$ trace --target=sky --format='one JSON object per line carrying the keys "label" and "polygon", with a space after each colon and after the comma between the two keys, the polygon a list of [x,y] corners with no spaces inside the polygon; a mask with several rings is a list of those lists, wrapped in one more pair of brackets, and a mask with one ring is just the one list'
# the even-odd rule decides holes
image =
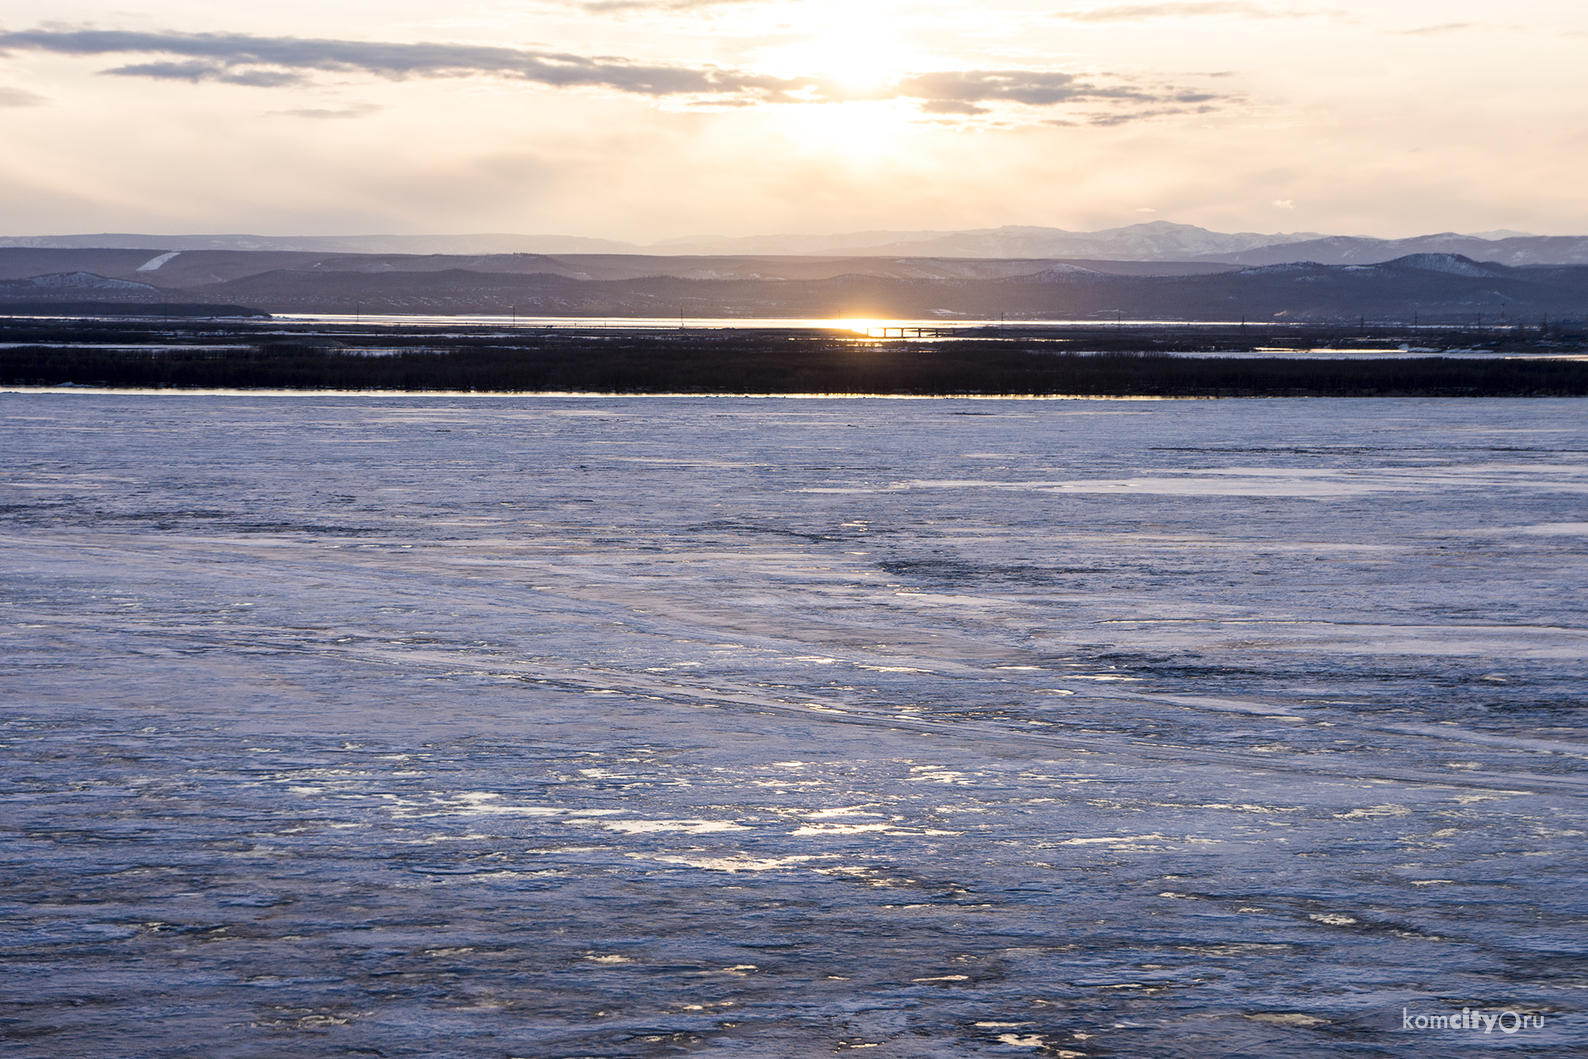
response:
{"label": "sky", "polygon": [[689,236],[1046,226],[1088,231],[1162,219],[1225,231],[1306,232],[1401,237],[1441,231],[1588,234],[1588,5],[1579,0],[1337,0],[1320,4],[1267,0],[984,0],[976,5],[922,0],[279,0],[257,5],[195,0],[6,0],[0,14],[0,236],[118,232],[300,235],[513,233],[581,235],[641,242]]}

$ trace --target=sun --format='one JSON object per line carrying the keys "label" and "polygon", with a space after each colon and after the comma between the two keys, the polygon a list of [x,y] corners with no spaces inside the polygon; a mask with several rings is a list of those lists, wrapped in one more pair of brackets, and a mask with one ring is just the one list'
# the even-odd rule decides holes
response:
{"label": "sun", "polygon": [[874,337],[888,326],[897,327],[897,322],[879,319],[843,318],[825,322],[836,329],[846,330],[863,336]]}
{"label": "sun", "polygon": [[810,29],[794,29],[786,41],[758,50],[752,64],[762,72],[785,78],[814,79],[819,83],[819,98],[830,100],[863,100],[879,98],[898,79],[911,71],[915,57],[901,44],[895,27],[877,13],[848,7],[824,8],[825,17],[811,20]]}
{"label": "sun", "polygon": [[931,66],[929,57],[908,45],[908,29],[896,14],[883,6],[849,1],[842,3],[814,3],[803,5],[798,19],[784,25],[779,36],[747,54],[747,65],[757,72],[802,83],[807,87],[789,93],[782,106],[764,108],[758,116],[788,142],[804,152],[852,165],[869,166],[888,156],[897,157],[920,127],[920,112],[916,101],[897,95],[898,82]]}

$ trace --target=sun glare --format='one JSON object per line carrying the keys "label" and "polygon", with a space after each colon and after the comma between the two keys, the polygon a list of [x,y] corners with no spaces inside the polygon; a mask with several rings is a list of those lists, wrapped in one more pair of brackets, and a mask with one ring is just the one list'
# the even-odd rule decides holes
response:
{"label": "sun glare", "polygon": [[829,15],[810,31],[796,34],[793,40],[761,50],[756,57],[756,66],[767,73],[790,78],[811,77],[821,80],[823,96],[841,99],[872,99],[912,69],[911,58],[887,21],[872,13],[828,8]]}
{"label": "sun glare", "polygon": [[862,162],[888,155],[898,148],[898,141],[910,130],[915,114],[909,105],[900,101],[873,101],[787,107],[777,118],[783,133],[790,141],[811,152],[838,156],[851,162]]}
{"label": "sun glare", "polygon": [[755,52],[753,66],[760,72],[783,78],[811,79],[817,84],[800,94],[807,101],[782,108],[775,119],[784,136],[807,150],[859,163],[895,151],[899,140],[910,131],[919,115],[913,103],[892,97],[892,87],[903,77],[931,66],[923,56],[912,53],[900,39],[897,24],[882,12],[849,5],[815,5],[791,27],[783,41]]}
{"label": "sun glare", "polygon": [[835,329],[847,330],[868,337],[886,337],[889,329],[899,329],[900,325],[899,321],[880,319],[844,318],[825,322]]}

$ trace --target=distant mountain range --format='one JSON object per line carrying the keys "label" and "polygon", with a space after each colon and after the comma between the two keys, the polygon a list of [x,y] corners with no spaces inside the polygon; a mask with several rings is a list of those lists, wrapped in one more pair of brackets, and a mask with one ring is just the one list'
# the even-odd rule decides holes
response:
{"label": "distant mountain range", "polygon": [[1422,322],[1456,324],[1588,320],[1588,265],[1502,265],[1446,253],[1419,253],[1375,264],[1286,263],[1243,267],[1231,264],[842,256],[649,257],[642,255],[368,255],[264,251],[0,248],[0,312],[29,315],[92,301],[107,306],[200,304],[250,307],[274,313],[516,314],[520,317],[655,318],[696,317],[955,319],[1115,319]]}
{"label": "distant mountain range", "polygon": [[385,235],[334,237],[278,237],[247,235],[185,235],[113,234],[0,238],[0,247],[52,249],[124,249],[158,251],[228,251],[400,255],[610,255],[654,257],[696,256],[857,257],[1011,260],[1057,260],[1264,265],[1306,261],[1327,265],[1374,264],[1414,254],[1443,253],[1512,265],[1588,264],[1588,236],[1536,236],[1507,231],[1470,234],[1446,233],[1394,240],[1306,233],[1218,233],[1194,226],[1155,221],[1094,232],[1074,232],[1056,228],[1017,226],[960,231],[870,231],[833,235],[776,235],[745,237],[692,237],[666,240],[648,245],[561,235]]}

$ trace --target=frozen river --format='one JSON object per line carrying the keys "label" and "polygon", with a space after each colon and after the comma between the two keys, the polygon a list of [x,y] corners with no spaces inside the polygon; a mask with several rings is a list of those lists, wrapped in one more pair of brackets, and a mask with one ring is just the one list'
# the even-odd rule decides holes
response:
{"label": "frozen river", "polygon": [[1588,977],[1588,403],[1561,400],[1144,402],[634,398],[110,395],[0,394],[1,1050],[33,1057],[752,1057],[1253,1057],[1583,1055]]}

